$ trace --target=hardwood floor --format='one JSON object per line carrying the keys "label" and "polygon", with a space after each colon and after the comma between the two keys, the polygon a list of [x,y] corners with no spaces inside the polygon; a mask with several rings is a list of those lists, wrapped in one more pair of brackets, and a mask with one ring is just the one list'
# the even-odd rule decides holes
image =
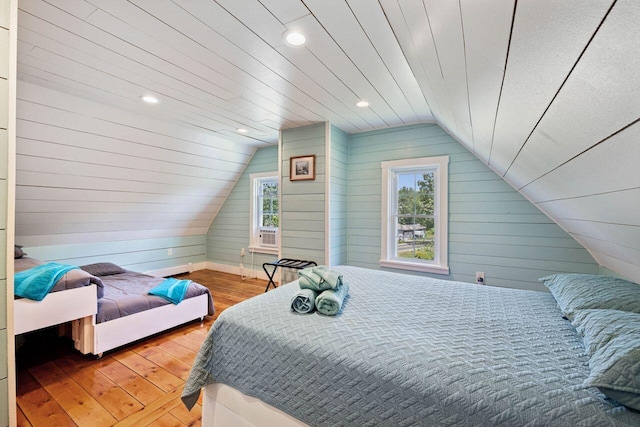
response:
{"label": "hardwood floor", "polygon": [[56,328],[26,334],[17,351],[17,402],[18,426],[186,426],[200,426],[201,410],[200,401],[190,413],[181,403],[180,396],[195,356],[207,332],[219,314],[227,307],[264,292],[267,282],[259,279],[242,280],[239,276],[207,270],[176,276],[190,279],[206,286],[212,291],[216,314],[203,322],[194,322],[107,353],[99,361],[90,355],[85,356],[76,351],[70,339],[58,337]]}

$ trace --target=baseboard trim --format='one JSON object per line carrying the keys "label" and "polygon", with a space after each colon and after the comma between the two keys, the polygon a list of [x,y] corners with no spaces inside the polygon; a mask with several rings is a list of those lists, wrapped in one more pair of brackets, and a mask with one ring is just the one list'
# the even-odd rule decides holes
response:
{"label": "baseboard trim", "polygon": [[[224,264],[217,263],[210,261],[204,262],[205,266],[204,268],[216,271],[233,274],[237,275],[242,276],[243,274],[248,277],[253,278],[257,277],[259,279],[268,280],[266,273],[262,270],[251,269],[247,268],[241,269],[240,266],[235,266]],[[279,277],[276,277],[274,281],[279,284]]]}
{"label": "baseboard trim", "polygon": [[[233,266],[225,264],[216,263],[211,261],[201,261],[203,262],[185,264],[166,268],[146,271],[145,273],[156,277],[164,277],[201,270],[208,269],[242,276],[243,274],[247,277],[268,280],[266,273],[262,270],[244,268],[242,269],[238,266]],[[274,281],[279,284],[280,281],[280,274],[277,274]]]}
{"label": "baseboard trim", "polygon": [[147,271],[144,273],[150,275],[157,277],[165,277],[185,273],[193,272],[199,270],[206,269],[206,261],[185,264],[177,266]]}

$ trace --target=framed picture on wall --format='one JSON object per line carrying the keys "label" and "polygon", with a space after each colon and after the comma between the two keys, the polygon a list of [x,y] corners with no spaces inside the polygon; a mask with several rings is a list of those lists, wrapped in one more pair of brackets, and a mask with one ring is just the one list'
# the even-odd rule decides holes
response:
{"label": "framed picture on wall", "polygon": [[316,155],[308,155],[304,156],[292,157],[290,159],[290,181],[307,180],[315,180],[315,165]]}

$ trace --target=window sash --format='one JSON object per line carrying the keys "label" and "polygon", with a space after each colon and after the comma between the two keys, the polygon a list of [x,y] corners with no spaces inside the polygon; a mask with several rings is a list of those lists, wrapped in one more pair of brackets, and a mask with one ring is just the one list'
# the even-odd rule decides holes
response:
{"label": "window sash", "polygon": [[[390,194],[393,199],[391,205],[393,210],[388,218],[393,219],[393,226],[389,228],[389,233],[388,240],[394,243],[390,245],[390,259],[402,262],[409,261],[424,264],[438,264],[439,252],[436,242],[439,238],[438,233],[438,217],[436,213],[438,209],[437,202],[437,191],[438,167],[420,167],[422,168],[408,169],[404,168],[392,169],[389,172],[394,175],[392,179],[393,185],[393,192]],[[433,230],[434,236],[433,241],[434,259],[432,260],[415,257],[403,257],[399,255],[398,250],[400,234],[400,218],[414,219],[410,225],[420,224],[415,220],[420,219],[434,219]],[[399,214],[401,193],[400,180],[402,176],[411,176],[428,175],[433,173],[434,189],[432,193],[433,205],[434,214],[419,214],[415,212],[415,203],[414,206],[414,213],[404,214]],[[409,188],[414,191],[414,197],[420,197],[416,188]],[[414,187],[417,186],[417,182],[414,181]]]}
{"label": "window sash", "polygon": [[273,173],[259,173],[250,175],[251,191],[251,212],[250,249],[272,253],[274,247],[262,247],[260,244],[260,236],[261,230],[279,230],[279,181],[277,177],[277,172]]}
{"label": "window sash", "polygon": [[[449,274],[447,249],[448,227],[448,155],[438,157],[422,158],[382,162],[382,234],[380,266],[441,274]],[[423,235],[419,228],[418,233],[406,238],[411,247],[402,245],[402,251],[413,250],[410,258],[398,256],[398,244],[401,231],[400,225],[402,222],[412,224],[421,224],[426,227]],[[414,258],[419,245],[415,244],[420,241],[420,249],[426,248],[427,252],[420,255],[430,257],[430,237],[423,238],[430,234],[433,226],[433,260]],[[403,209],[399,211],[400,193],[404,185],[416,192],[412,196],[411,192],[404,193]],[[426,185],[419,183],[425,174],[432,174],[433,182]],[[424,196],[432,198],[432,202],[424,202]],[[409,175],[414,175],[413,181]],[[411,203],[415,203],[412,208]]]}

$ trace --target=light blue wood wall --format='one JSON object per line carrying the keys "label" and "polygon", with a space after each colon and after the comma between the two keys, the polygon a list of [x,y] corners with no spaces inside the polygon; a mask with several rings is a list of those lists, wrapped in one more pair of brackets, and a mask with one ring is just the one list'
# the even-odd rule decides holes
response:
{"label": "light blue wood wall", "polygon": [[[257,150],[255,154],[244,171],[212,223],[207,234],[206,246],[207,252],[207,260],[217,263],[238,267],[240,263],[240,248],[248,248],[250,241],[250,173],[275,172],[277,176],[278,166],[278,146],[273,146]],[[277,255],[254,253],[253,258],[254,268],[260,270],[263,263],[277,259]],[[251,268],[252,261],[251,254],[247,251],[245,256],[244,263],[245,268]]]}
{"label": "light blue wood wall", "polygon": [[330,167],[331,171],[330,178],[330,188],[329,192],[330,202],[329,206],[330,222],[330,265],[339,265],[347,263],[347,233],[348,229],[347,218],[347,213],[348,159],[348,149],[349,135],[332,125],[331,127],[330,150]]}
{"label": "light blue wood wall", "polygon": [[[380,256],[381,162],[406,158],[449,155],[449,276],[429,275],[436,278],[473,282],[477,271],[483,271],[488,285],[544,290],[537,279],[551,273],[566,272],[598,274],[599,267],[583,247],[437,125],[425,124],[347,135],[331,126],[330,166],[332,172],[330,191],[330,261],[332,265],[345,264],[378,269]],[[282,131],[282,256],[325,262],[325,124]],[[240,248],[248,245],[249,231],[248,206],[249,200],[248,173],[274,170],[277,164],[277,153],[274,147],[259,150],[218,215],[207,236],[207,258],[214,261],[238,266]],[[316,153],[316,181],[289,182],[289,157]],[[346,242],[347,253],[340,250]]]}
{"label": "light blue wood wall", "polygon": [[[99,262],[111,262],[128,269],[141,272],[167,268],[204,261],[206,257],[206,240],[205,235],[194,235],[149,239],[80,244],[56,245],[24,248],[28,256],[46,261],[53,261],[77,265],[84,265]],[[167,254],[170,248],[173,254]]]}
{"label": "light blue wood wall", "polygon": [[381,162],[406,158],[449,155],[449,276],[429,275],[440,278],[471,282],[475,282],[475,271],[485,272],[486,284],[528,289],[545,290],[536,280],[548,274],[559,272],[598,273],[598,265],[584,248],[460,144],[437,125],[416,125],[351,135],[349,144],[348,265],[378,269],[380,256]]}
{"label": "light blue wood wall", "polygon": [[[281,249],[282,257],[315,261],[319,264],[325,264],[325,134],[326,124],[320,124],[282,131],[281,144],[282,161],[281,168],[282,178],[281,201]],[[316,179],[312,181],[289,181],[290,157],[316,154]]]}
{"label": "light blue wood wall", "polygon": [[601,266],[600,265],[600,270],[599,272],[601,275],[614,277],[630,281],[632,281],[631,279],[616,272],[605,267]]}

